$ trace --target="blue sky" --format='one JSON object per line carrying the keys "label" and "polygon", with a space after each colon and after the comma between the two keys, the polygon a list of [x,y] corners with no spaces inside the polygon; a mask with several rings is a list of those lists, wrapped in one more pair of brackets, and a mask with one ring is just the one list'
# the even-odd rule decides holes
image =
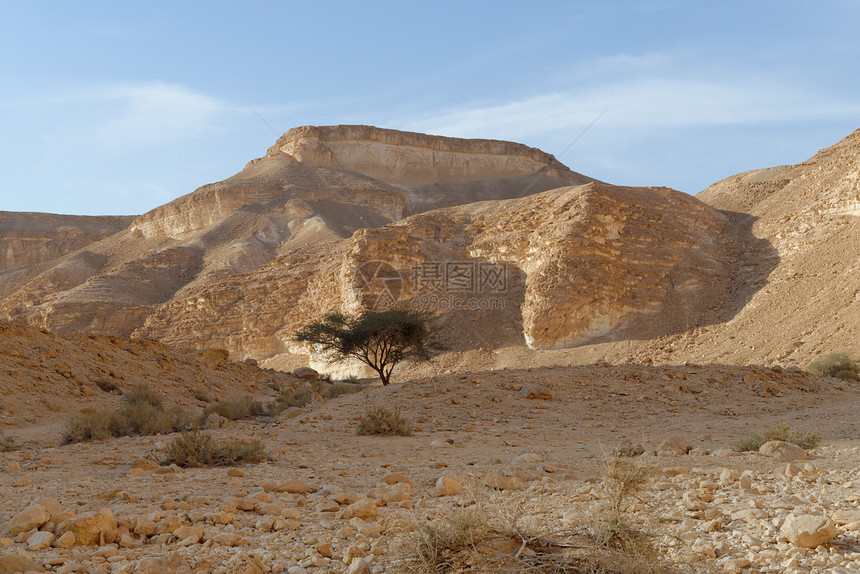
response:
{"label": "blue sky", "polygon": [[[298,125],[366,124],[452,136],[507,139],[542,148],[578,172],[620,185],[664,185],[694,194],[718,179],[746,170],[801,161],[860,127],[860,76],[858,72],[860,1],[582,1],[525,3],[504,1],[292,2],[48,2],[5,2],[0,9],[0,175],[0,210],[96,214],[138,214],[241,170],[248,160],[261,156],[277,138],[255,112],[279,133]],[[571,143],[599,115],[599,120],[568,148]]]}

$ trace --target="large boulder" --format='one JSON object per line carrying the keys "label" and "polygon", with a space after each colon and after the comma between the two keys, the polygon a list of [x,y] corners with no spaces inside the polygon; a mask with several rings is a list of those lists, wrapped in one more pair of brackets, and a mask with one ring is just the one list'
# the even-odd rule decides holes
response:
{"label": "large boulder", "polygon": [[105,508],[102,512],[85,515],[67,520],[57,525],[56,533],[59,537],[68,532],[74,532],[77,545],[100,545],[113,542],[117,535],[117,523],[110,509]]}
{"label": "large boulder", "polygon": [[787,462],[797,460],[805,460],[809,458],[805,450],[799,446],[792,443],[775,440],[764,443],[760,448],[759,452],[764,455],[780,461]]}
{"label": "large boulder", "polygon": [[781,534],[794,545],[804,548],[814,548],[834,538],[838,533],[834,522],[825,516],[802,515],[789,514],[781,528]]}
{"label": "large boulder", "polygon": [[33,529],[38,529],[49,521],[51,517],[51,513],[41,504],[33,504],[18,514],[13,517],[9,525],[11,536],[16,536],[22,532],[26,532]]}

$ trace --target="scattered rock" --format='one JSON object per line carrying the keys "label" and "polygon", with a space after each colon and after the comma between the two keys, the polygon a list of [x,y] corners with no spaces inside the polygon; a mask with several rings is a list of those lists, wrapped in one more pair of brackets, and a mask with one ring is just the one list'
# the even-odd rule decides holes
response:
{"label": "scattered rock", "polygon": [[523,386],[519,392],[520,396],[527,399],[534,400],[552,400],[552,393],[546,388],[542,386]]}
{"label": "scattered rock", "polygon": [[833,521],[826,517],[809,515],[802,515],[788,514],[781,528],[781,532],[791,543],[804,548],[815,548],[837,536],[837,530]]}
{"label": "scattered rock", "polygon": [[764,455],[785,462],[797,460],[804,460],[808,459],[808,455],[804,449],[792,443],[781,441],[770,441],[765,443],[760,447],[759,452]]}
{"label": "scattered rock", "polygon": [[299,367],[293,373],[296,377],[313,382],[319,380],[319,372],[309,367]]}
{"label": "scattered rock", "polygon": [[677,435],[668,438],[662,442],[660,444],[657,449],[658,454],[665,455],[685,455],[690,451],[691,447],[686,438]]}
{"label": "scattered rock", "polygon": [[105,509],[99,513],[86,515],[64,521],[57,526],[56,534],[61,536],[67,532],[74,532],[76,545],[99,545],[112,542],[117,538],[117,523],[110,509]]}
{"label": "scattered rock", "polygon": [[13,537],[21,533],[40,528],[51,519],[51,513],[41,504],[33,504],[18,514],[13,517],[9,525],[10,533]]}

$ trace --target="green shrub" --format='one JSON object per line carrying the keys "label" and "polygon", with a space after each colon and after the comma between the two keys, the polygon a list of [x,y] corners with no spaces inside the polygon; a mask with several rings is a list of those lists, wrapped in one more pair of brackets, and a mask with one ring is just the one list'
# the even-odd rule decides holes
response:
{"label": "green shrub", "polygon": [[246,463],[253,464],[261,462],[270,458],[263,445],[259,440],[243,441],[232,441],[224,443],[219,443],[209,434],[196,429],[184,432],[168,446],[166,459],[162,461],[163,465],[175,464],[182,467],[232,466]]}
{"label": "green shrub", "polygon": [[367,411],[365,416],[360,419],[357,431],[357,435],[377,435],[388,436],[392,435],[405,436],[411,436],[413,427],[411,422],[400,414],[399,406],[392,409],[385,407],[371,407]]}
{"label": "green shrub", "polygon": [[758,451],[762,445],[770,441],[777,440],[795,444],[805,449],[815,448],[820,443],[820,436],[814,431],[810,431],[797,427],[792,427],[784,422],[781,424],[771,427],[760,433],[755,433],[737,442],[732,446],[737,452]]}
{"label": "green shrub", "polygon": [[857,360],[845,353],[834,353],[812,362],[809,367],[809,372],[813,374],[829,376],[851,381],[855,381],[860,379],[860,367]]}
{"label": "green shrub", "polygon": [[17,450],[22,446],[15,438],[7,435],[2,431],[0,431],[0,452],[9,452]]}
{"label": "green shrub", "polygon": [[266,413],[266,409],[262,403],[250,396],[244,396],[238,399],[227,401],[219,401],[207,407],[204,411],[202,417],[204,419],[210,414],[214,412],[230,420],[241,420],[255,417]]}

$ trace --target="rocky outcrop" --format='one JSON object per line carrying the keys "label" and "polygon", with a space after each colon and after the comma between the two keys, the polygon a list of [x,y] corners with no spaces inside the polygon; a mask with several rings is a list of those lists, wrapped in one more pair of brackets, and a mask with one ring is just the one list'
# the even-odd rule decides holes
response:
{"label": "rocky outcrop", "polygon": [[[696,197],[726,212],[746,212],[750,233],[743,242],[742,251],[747,254],[740,262],[736,291],[743,292],[746,303],[707,335],[708,341],[691,341],[689,352],[703,355],[706,360],[723,360],[730,355],[732,361],[808,365],[810,361],[827,353],[855,349],[860,312],[857,302],[860,291],[860,276],[857,271],[860,250],[857,243],[860,226],[860,129],[835,145],[822,150],[808,160],[793,166],[784,166],[736,175],[714,184]],[[764,252],[755,245],[763,243],[770,247]]]}
{"label": "rocky outcrop", "polygon": [[[0,273],[0,310],[7,318],[53,330],[129,334],[141,327],[160,306],[185,299],[188,292],[230,276],[254,272],[287,253],[301,261],[305,248],[316,249],[327,243],[350,237],[356,230],[383,226],[416,212],[482,200],[524,196],[560,186],[592,181],[562,166],[548,154],[515,143],[454,139],[358,126],[341,126],[334,128],[301,128],[290,132],[264,157],[250,162],[242,172],[222,182],[209,185],[131,220],[120,220],[126,230],[106,229],[107,238],[86,243],[83,250],[68,241],[66,250],[15,259],[21,266]],[[377,178],[388,171],[389,153],[409,158],[409,171],[420,171],[415,165],[434,155],[435,166],[420,181],[421,185],[406,189]],[[296,151],[298,157],[282,152],[278,146],[330,140],[340,153],[364,159],[348,165],[324,165]],[[209,326],[201,331],[201,341],[222,336]],[[18,227],[26,227],[27,214],[13,214]],[[277,319],[272,326],[254,328],[265,333],[283,325]],[[376,145],[385,143],[385,154]],[[56,235],[60,243],[68,236]]]}
{"label": "rocky outcrop", "polygon": [[70,253],[80,250],[90,244],[121,231],[132,221],[134,217],[108,216],[90,217],[32,213],[0,212],[0,271],[44,263]]}
{"label": "rocky outcrop", "polygon": [[[535,349],[557,349],[595,341],[646,337],[684,329],[728,289],[731,259],[720,237],[728,222],[724,216],[685,194],[666,189],[622,188],[601,183],[549,191],[520,199],[470,205],[427,212],[381,228],[359,230],[352,238],[327,245],[325,250],[311,249],[295,251],[256,271],[202,286],[158,309],[134,335],[157,338],[179,346],[209,345],[228,349],[239,357],[266,358],[274,354],[302,350],[290,342],[291,334],[310,319],[335,310],[355,311],[398,305],[432,310],[444,318],[449,342],[456,349],[526,344]],[[200,325],[211,325],[202,341]]]}
{"label": "rocky outcrop", "polygon": [[306,164],[321,167],[334,168],[360,173],[399,187],[412,188],[432,184],[461,182],[502,178],[514,178],[542,173],[558,175],[567,174],[569,170],[548,153],[516,143],[493,140],[450,138],[363,126],[348,125],[327,127],[306,126],[292,129],[285,133],[269,151],[267,156],[277,156],[280,151]]}

